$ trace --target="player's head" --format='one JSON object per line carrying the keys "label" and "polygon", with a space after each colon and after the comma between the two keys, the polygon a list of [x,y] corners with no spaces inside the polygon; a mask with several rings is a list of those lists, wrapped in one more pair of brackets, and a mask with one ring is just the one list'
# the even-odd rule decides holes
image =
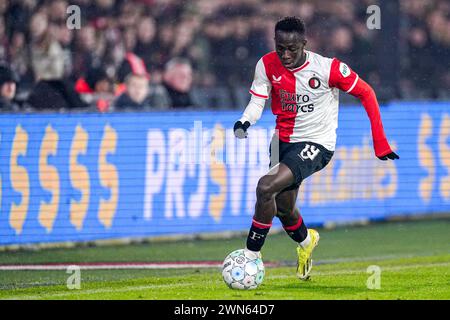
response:
{"label": "player's head", "polygon": [[300,19],[296,17],[285,17],[277,22],[275,26],[275,43],[276,51],[283,65],[288,68],[295,68],[299,66],[304,53],[304,48],[307,42],[305,35],[306,33],[305,23]]}

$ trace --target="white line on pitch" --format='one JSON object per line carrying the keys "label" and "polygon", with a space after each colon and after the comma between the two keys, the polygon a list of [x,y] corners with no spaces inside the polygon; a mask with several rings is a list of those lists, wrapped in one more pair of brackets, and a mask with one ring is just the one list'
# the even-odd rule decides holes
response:
{"label": "white line on pitch", "polygon": [[112,293],[134,291],[151,290],[158,289],[162,289],[182,287],[195,285],[195,283],[176,283],[172,284],[151,285],[141,286],[130,286],[122,288],[112,289],[90,289],[73,291],[67,292],[39,295],[22,295],[14,296],[3,299],[4,300],[37,300],[71,296],[76,297],[79,295],[87,295],[107,293]]}
{"label": "white line on pitch", "polygon": [[66,270],[70,266],[78,266],[82,270],[101,270],[124,269],[170,269],[193,268],[217,268],[221,267],[221,264],[130,264],[110,264],[88,265],[79,264],[73,263],[75,264],[41,265],[0,265],[0,270],[7,271],[35,270]]}

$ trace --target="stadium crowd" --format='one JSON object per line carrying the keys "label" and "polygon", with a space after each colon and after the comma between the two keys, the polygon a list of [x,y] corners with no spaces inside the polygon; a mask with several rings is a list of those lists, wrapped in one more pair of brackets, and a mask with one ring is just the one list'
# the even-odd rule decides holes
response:
{"label": "stadium crowd", "polygon": [[[335,56],[346,62],[365,79],[382,92],[383,80],[398,73],[398,91],[387,99],[448,99],[450,90],[450,0],[400,0],[400,18],[381,15],[383,19],[400,19],[400,36],[392,36],[392,43],[399,43],[399,69],[389,74],[381,74],[379,66],[390,56],[379,54],[385,44],[380,44],[380,33],[384,31],[382,19],[381,30],[369,30],[366,25],[367,7],[377,2],[373,0],[310,1],[224,0],[197,0],[187,1],[165,0],[1,0],[0,5],[0,63],[8,67],[0,76],[1,93],[0,104],[1,111],[16,112],[40,109],[91,109],[102,112],[133,109],[148,110],[161,110],[180,107],[209,107],[242,108],[248,97],[248,90],[257,60],[267,52],[273,50],[273,26],[280,17],[294,15],[302,17],[307,25],[308,49],[327,56]],[[67,24],[69,5],[77,5],[80,9],[81,29],[70,29]],[[3,85],[17,84],[16,95],[3,95]]]}

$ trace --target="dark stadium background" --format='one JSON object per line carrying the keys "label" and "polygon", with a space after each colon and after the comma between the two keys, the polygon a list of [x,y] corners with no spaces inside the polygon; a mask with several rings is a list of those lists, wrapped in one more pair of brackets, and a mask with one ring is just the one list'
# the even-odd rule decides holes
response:
{"label": "dark stadium background", "polygon": [[[281,16],[298,15],[304,19],[308,32],[308,49],[331,57],[335,56],[347,63],[374,87],[380,101],[425,99],[444,100],[449,98],[450,79],[449,52],[450,48],[449,21],[449,0],[418,0],[386,1],[362,0],[327,1],[263,1],[259,0],[139,1],[107,0],[90,1],[86,0],[73,1],[5,0],[0,3],[0,59],[12,67],[20,77],[17,99],[22,104],[36,80],[40,62],[50,53],[41,52],[46,45],[51,47],[53,64],[61,63],[63,70],[55,70],[55,77],[74,82],[93,71],[103,70],[114,85],[123,80],[125,53],[132,52],[144,60],[153,86],[160,85],[164,66],[172,57],[184,57],[190,60],[194,69],[192,91],[196,108],[222,108],[241,109],[245,106],[255,64],[262,55],[273,49],[273,25]],[[81,30],[71,30],[66,27],[67,6],[77,4],[81,10]],[[369,30],[365,24],[369,16],[366,8],[375,4],[381,8],[381,30]],[[16,111],[29,110],[24,105]],[[342,102],[351,99],[343,95]],[[115,93],[112,87],[109,93]]]}
{"label": "dark stadium background", "polygon": [[[0,299],[118,299],[375,299],[449,299],[450,129],[450,0],[350,0],[334,1],[190,0],[0,0],[0,85],[2,89],[0,100]],[[228,253],[243,246],[254,209],[256,181],[267,172],[269,143],[275,120],[268,105],[260,121],[249,129],[249,139],[237,141],[231,129],[249,101],[255,64],[262,55],[274,49],[273,36],[275,21],[293,15],[303,18],[307,28],[308,50],[344,61],[375,89],[386,134],[400,161],[381,162],[373,154],[369,120],[360,102],[341,92],[337,149],[329,166],[302,184],[297,203],[308,226],[318,227],[322,235],[312,282],[300,285],[294,279],[295,246],[276,222],[262,254],[269,271],[260,292],[240,295],[227,290],[215,268]],[[82,290],[74,292],[65,287],[67,265],[80,265],[83,272]],[[383,271],[382,290],[372,291],[366,288],[367,266],[380,265]],[[368,28],[373,6],[380,8],[380,29]],[[184,263],[191,263],[193,267],[178,269]],[[95,270],[101,262],[106,269]]]}

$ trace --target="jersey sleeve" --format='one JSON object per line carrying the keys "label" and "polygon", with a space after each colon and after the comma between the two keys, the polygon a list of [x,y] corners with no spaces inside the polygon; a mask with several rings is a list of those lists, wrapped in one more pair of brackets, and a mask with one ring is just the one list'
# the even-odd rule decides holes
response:
{"label": "jersey sleeve", "polygon": [[258,62],[256,66],[255,71],[254,78],[249,92],[253,95],[260,98],[267,99],[268,99],[272,88],[271,83],[268,78],[267,75],[264,63],[262,57]]}
{"label": "jersey sleeve", "polygon": [[373,144],[375,151],[376,156],[381,157],[393,152],[387,140],[384,130],[383,126],[378,102],[374,91],[371,86],[361,79],[358,79],[356,83],[350,93],[352,95],[359,99],[363,105],[369,118],[371,125]]}
{"label": "jersey sleeve", "polygon": [[379,157],[384,156],[392,152],[392,150],[387,140],[382,123],[378,102],[374,91],[371,86],[361,79],[359,77],[349,66],[335,58],[332,60],[329,81],[329,87],[335,87],[352,95],[359,99],[363,105],[366,111],[370,121],[375,154]]}
{"label": "jersey sleeve", "polygon": [[358,81],[359,77],[357,73],[352,70],[348,65],[342,62],[336,58],[332,60],[329,79],[329,87],[335,87],[347,93],[351,93],[355,86]]}

